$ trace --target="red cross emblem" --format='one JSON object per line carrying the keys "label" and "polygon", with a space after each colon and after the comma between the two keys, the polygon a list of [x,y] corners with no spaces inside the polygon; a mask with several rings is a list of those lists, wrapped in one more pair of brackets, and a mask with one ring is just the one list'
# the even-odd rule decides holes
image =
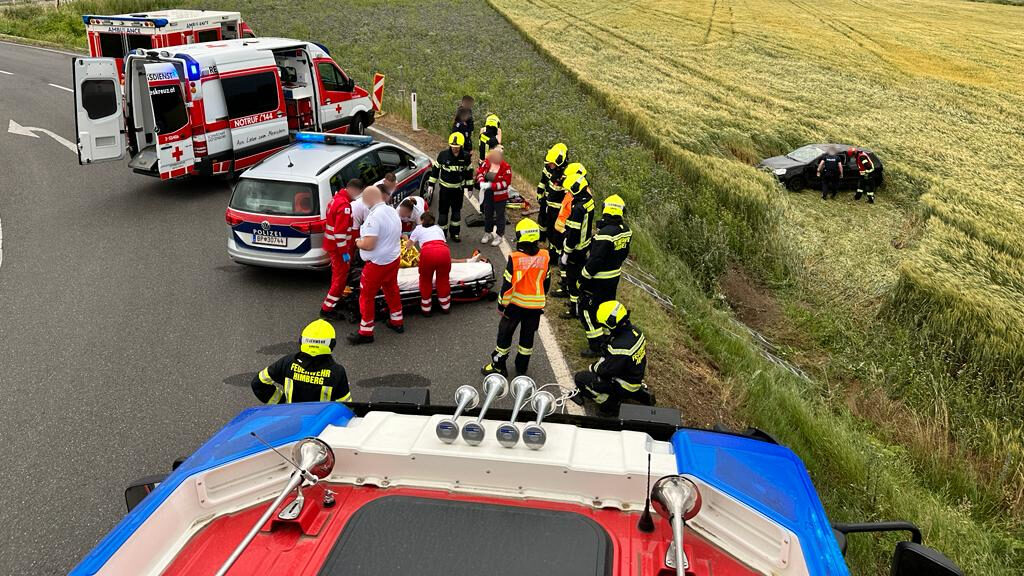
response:
{"label": "red cross emblem", "polygon": [[175,161],[176,162],[180,161],[181,157],[183,156],[183,152],[180,148],[176,146],[174,150],[171,154]]}
{"label": "red cross emblem", "polygon": [[342,107],[339,102],[339,104],[337,104],[335,109],[338,114],[340,114],[342,110]]}

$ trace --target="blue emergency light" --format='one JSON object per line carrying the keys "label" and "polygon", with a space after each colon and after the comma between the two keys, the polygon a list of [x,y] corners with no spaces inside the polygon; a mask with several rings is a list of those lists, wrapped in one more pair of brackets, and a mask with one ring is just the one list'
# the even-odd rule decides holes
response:
{"label": "blue emergency light", "polygon": [[319,143],[326,144],[351,146],[352,147],[364,147],[373,143],[373,137],[362,135],[333,134],[314,132],[298,132],[295,137],[297,142]]}
{"label": "blue emergency light", "polygon": [[175,58],[183,59],[186,63],[186,72],[187,78],[191,81],[199,80],[201,76],[201,68],[198,62],[193,58],[187,54],[176,54]]}

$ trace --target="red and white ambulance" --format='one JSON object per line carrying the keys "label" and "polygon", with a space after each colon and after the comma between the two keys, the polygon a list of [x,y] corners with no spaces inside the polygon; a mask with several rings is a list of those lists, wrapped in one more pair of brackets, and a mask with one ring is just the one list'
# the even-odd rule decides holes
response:
{"label": "red and white ambulance", "polygon": [[114,15],[82,15],[86,29],[90,56],[96,57],[108,57],[116,59],[119,70],[123,70],[123,60],[125,56],[139,49],[149,50],[181,45],[230,39],[255,37],[254,31],[242,20],[240,12],[196,10],[165,10],[152,12]]}
{"label": "red and white ambulance", "polygon": [[136,172],[164,179],[239,172],[289,144],[298,130],[362,134],[374,120],[374,107],[368,94],[337,65],[324,47],[310,42],[280,38],[251,38],[183,45],[160,50],[138,50],[125,56],[123,96],[118,83],[118,66],[113,58],[77,58],[73,60],[77,138],[80,164],[122,159],[127,149],[130,156],[129,166]]}

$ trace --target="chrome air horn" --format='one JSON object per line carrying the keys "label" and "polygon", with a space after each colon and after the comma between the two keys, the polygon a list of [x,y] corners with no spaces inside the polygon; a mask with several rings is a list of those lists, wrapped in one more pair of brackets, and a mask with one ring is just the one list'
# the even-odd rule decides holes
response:
{"label": "chrome air horn", "polygon": [[509,448],[513,447],[518,443],[520,436],[519,430],[515,423],[520,410],[536,391],[536,385],[533,379],[526,376],[518,376],[512,380],[510,385],[514,400],[514,407],[509,421],[501,425],[497,430],[496,434],[498,442],[504,447]]}
{"label": "chrome air horn", "polygon": [[485,430],[482,424],[485,414],[495,399],[503,399],[507,394],[509,389],[508,382],[505,377],[498,374],[490,374],[484,379],[483,388],[485,399],[478,416],[476,420],[468,423],[462,428],[462,437],[469,444],[474,446],[478,445],[483,441],[485,434]]}
{"label": "chrome air horn", "polygon": [[523,440],[526,445],[533,450],[537,450],[543,447],[546,442],[546,433],[542,425],[543,418],[555,411],[555,398],[550,392],[544,391],[539,391],[533,395],[531,403],[533,411],[538,415],[535,422],[525,427],[523,433]]}
{"label": "chrome air horn", "polygon": [[671,475],[660,478],[655,484],[652,490],[651,495],[655,509],[659,515],[671,523],[673,535],[673,542],[666,555],[665,563],[670,567],[675,568],[677,576],[684,576],[688,563],[685,556],[683,546],[683,532],[685,522],[697,515],[701,507],[701,498],[700,493],[695,483],[687,478],[677,475]]}
{"label": "chrome air horn", "polygon": [[468,385],[462,385],[457,389],[455,397],[457,405],[456,410],[452,418],[440,420],[436,426],[436,435],[444,443],[451,444],[458,438],[460,430],[457,421],[464,411],[473,409],[477,407],[479,403],[479,395],[476,389]]}

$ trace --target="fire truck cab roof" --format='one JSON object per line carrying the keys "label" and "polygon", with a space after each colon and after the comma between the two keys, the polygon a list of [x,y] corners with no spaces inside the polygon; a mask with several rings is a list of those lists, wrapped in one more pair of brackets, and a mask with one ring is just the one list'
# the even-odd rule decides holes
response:
{"label": "fire truck cab roof", "polygon": [[139,13],[112,15],[83,15],[83,22],[88,28],[113,27],[121,27],[142,28],[135,33],[159,33],[180,30],[186,30],[218,22],[235,21],[241,20],[240,12],[173,9]]}

